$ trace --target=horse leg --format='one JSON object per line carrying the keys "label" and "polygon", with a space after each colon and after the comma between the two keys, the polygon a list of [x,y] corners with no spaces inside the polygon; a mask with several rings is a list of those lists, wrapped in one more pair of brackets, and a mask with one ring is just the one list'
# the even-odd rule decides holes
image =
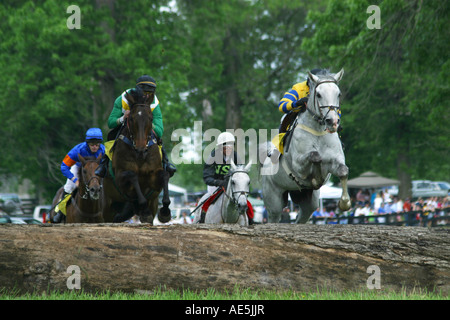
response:
{"label": "horse leg", "polygon": [[264,199],[268,199],[270,201],[265,202],[267,211],[268,212],[269,222],[272,223],[277,223],[280,221],[283,208],[286,207],[288,198],[288,193],[286,192],[283,193],[282,191],[280,192],[271,192],[271,196],[267,195],[268,197],[269,198],[264,197]]}
{"label": "horse leg", "polygon": [[133,204],[130,202],[126,202],[121,213],[117,214],[113,219],[114,224],[115,223],[118,223],[123,222],[129,219],[134,215]]}
{"label": "horse leg", "polygon": [[168,171],[162,170],[164,171],[160,171],[163,188],[163,197],[162,202],[163,206],[161,207],[159,212],[158,215],[158,220],[163,223],[170,221],[171,217],[171,213],[169,207],[169,206],[171,202],[169,197],[169,193],[168,186],[170,175]]}
{"label": "horse leg", "polygon": [[138,177],[135,171],[123,171],[121,174],[121,180],[120,187],[123,191],[125,189],[123,185],[124,183],[125,185],[127,181],[128,182],[134,187],[136,194],[138,198],[138,202],[139,206],[143,207],[147,204],[147,200],[146,199],[142,193],[139,183]]}
{"label": "horse leg", "polygon": [[312,151],[308,153],[297,158],[297,162],[300,168],[299,172],[301,179],[306,180],[310,180],[312,185],[313,189],[317,190],[323,185],[324,179],[321,174],[321,170],[322,158],[318,151]]}
{"label": "horse leg", "polygon": [[300,211],[298,216],[296,220],[296,223],[302,224],[306,223],[309,219],[314,210],[319,207],[319,191],[310,189],[301,190],[299,202]]}
{"label": "horse leg", "polygon": [[351,206],[351,203],[350,198],[348,192],[347,183],[349,170],[347,166],[343,164],[340,164],[337,170],[337,175],[339,178],[341,182],[342,188],[343,190],[341,198],[339,201],[338,205],[340,209],[340,210],[345,211],[349,210]]}

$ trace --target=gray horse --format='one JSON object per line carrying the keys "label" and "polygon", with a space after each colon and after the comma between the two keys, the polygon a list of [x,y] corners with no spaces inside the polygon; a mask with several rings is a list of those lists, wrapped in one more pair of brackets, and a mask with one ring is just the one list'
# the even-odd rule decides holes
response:
{"label": "gray horse", "polygon": [[[227,187],[224,193],[222,193],[214,203],[210,205],[205,217],[205,223],[214,224],[224,224],[222,223],[238,224],[244,226],[249,226],[248,217],[246,213],[248,208],[247,204],[247,200],[250,184],[250,178],[248,174],[251,166],[251,162],[246,165],[235,165],[232,160],[229,176],[230,176]],[[193,223],[198,223],[201,216],[201,211],[199,208],[196,212]],[[208,196],[208,193],[198,202],[200,203],[204,202]]]}
{"label": "gray horse", "polygon": [[[337,130],[340,120],[338,113],[340,107],[339,100],[341,94],[338,85],[344,73],[343,68],[339,73],[316,76],[308,72],[310,95],[305,112],[298,114],[291,133],[289,149],[278,159],[265,158],[260,169],[263,199],[269,215],[269,222],[279,222],[282,210],[287,205],[288,193],[293,201],[299,205],[301,210],[297,219],[297,223],[306,223],[315,209],[319,207],[319,188],[324,184],[331,173],[339,178],[342,185],[343,191],[339,204],[339,208],[344,211],[348,210],[351,204],[347,188],[348,168],[345,164],[345,158]],[[260,154],[267,155],[267,145],[262,145],[260,149]]]}

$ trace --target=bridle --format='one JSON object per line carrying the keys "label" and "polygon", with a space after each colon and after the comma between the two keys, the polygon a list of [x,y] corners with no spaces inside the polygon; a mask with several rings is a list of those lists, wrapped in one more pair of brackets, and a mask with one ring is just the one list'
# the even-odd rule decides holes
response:
{"label": "bridle", "polygon": [[[122,134],[119,135],[118,139],[122,140],[124,142],[129,145],[136,151],[137,151],[135,141],[133,137],[132,131],[130,127],[130,121],[129,116],[126,120],[126,126],[128,130],[129,134],[129,138]],[[146,147],[147,149],[158,142],[157,141],[156,136],[153,129],[152,129],[149,136],[147,138],[147,142]],[[150,109],[150,105],[146,104],[134,104],[133,107],[136,106],[140,106],[149,107]]]}
{"label": "bridle", "polygon": [[[230,181],[231,197],[224,188],[224,192],[225,196],[229,199],[229,201],[233,203],[235,211],[236,210],[238,209],[238,201],[241,196],[245,196],[247,199],[249,192],[250,191],[244,190],[239,190],[237,191],[233,190],[233,185],[231,182],[232,176],[237,173],[244,173],[248,175],[248,172],[244,170],[236,170],[227,175],[229,177]],[[224,210],[222,210],[222,220],[224,220],[223,213]],[[239,194],[236,198],[235,195],[236,194]]]}
{"label": "bridle", "polygon": [[[96,175],[93,175],[86,183],[85,181],[84,183],[85,179],[83,171],[83,168],[81,168],[81,174],[83,178],[85,192],[83,193],[85,194],[81,195],[82,199],[86,199],[85,200],[90,198],[89,190],[89,186],[90,186],[92,180],[97,179],[99,183],[100,192],[102,189],[102,182],[101,178]],[[92,200],[94,200],[93,198]]]}
{"label": "bridle", "polygon": [[[329,112],[333,111],[338,112],[340,109],[340,105],[336,106],[331,105],[323,106],[319,106],[318,103],[316,95],[317,95],[317,89],[321,84],[328,83],[333,83],[337,85],[337,82],[333,80],[325,80],[316,84],[316,85],[314,89],[313,101],[313,105],[316,110],[318,110],[318,114],[314,112],[314,111],[307,107],[306,108],[307,111],[312,114],[313,118],[321,125],[325,125],[325,120],[329,113]],[[324,115],[322,114],[321,109],[326,109],[324,108],[328,108],[328,112]]]}

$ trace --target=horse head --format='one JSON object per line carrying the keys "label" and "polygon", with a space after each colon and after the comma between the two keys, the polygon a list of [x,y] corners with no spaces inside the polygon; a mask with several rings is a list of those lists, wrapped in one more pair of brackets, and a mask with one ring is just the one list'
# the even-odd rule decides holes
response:
{"label": "horse head", "polygon": [[101,154],[95,159],[85,158],[78,154],[78,156],[82,165],[81,169],[80,180],[80,191],[85,193],[80,195],[85,199],[98,200],[100,197],[102,187],[101,180],[95,173],[95,169],[96,170],[100,162],[102,156]]}
{"label": "horse head", "polygon": [[249,193],[250,183],[250,178],[248,174],[251,166],[251,161],[246,165],[236,165],[232,159],[231,163],[230,174],[230,178],[227,190],[227,193],[229,193],[232,200],[240,213],[245,213],[247,210],[247,197]]}
{"label": "horse head", "polygon": [[147,152],[148,146],[149,148],[152,132],[152,127],[153,115],[150,106],[154,98],[154,93],[146,94],[138,87],[126,93],[126,98],[130,103],[130,113],[127,120],[127,124],[130,136],[133,146],[139,157],[144,158]]}
{"label": "horse head", "polygon": [[340,101],[341,93],[338,84],[344,73],[344,69],[340,69],[342,70],[335,74],[314,75],[308,71],[308,75],[310,90],[310,97],[307,104],[308,108],[307,109],[320,124],[326,126],[325,130],[331,133],[336,132],[340,123],[340,117],[338,113],[340,109]]}

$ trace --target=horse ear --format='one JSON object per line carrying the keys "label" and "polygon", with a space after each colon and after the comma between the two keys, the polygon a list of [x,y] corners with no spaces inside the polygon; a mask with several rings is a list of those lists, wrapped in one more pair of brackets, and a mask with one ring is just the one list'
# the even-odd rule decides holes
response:
{"label": "horse ear", "polygon": [[252,164],[252,160],[250,159],[249,163],[245,166],[244,170],[248,172],[250,169]]}
{"label": "horse ear", "polygon": [[319,81],[319,77],[313,74],[309,71],[308,72],[308,77],[313,83],[317,83]]}
{"label": "horse ear", "polygon": [[342,68],[338,73],[333,75],[333,78],[337,81],[335,82],[340,82],[340,81],[342,78],[344,73],[344,69]]}
{"label": "horse ear", "polygon": [[134,96],[127,91],[125,94],[125,97],[128,102],[128,104],[130,107],[133,103],[134,104],[135,101]]}
{"label": "horse ear", "polygon": [[97,162],[101,162],[100,161],[102,157],[102,153],[99,153],[98,157],[96,159]]}
{"label": "horse ear", "polygon": [[238,168],[236,166],[233,159],[231,159],[231,170],[234,171]]}
{"label": "horse ear", "polygon": [[84,165],[84,164],[86,161],[84,157],[82,157],[78,152],[78,158],[83,165]]}

